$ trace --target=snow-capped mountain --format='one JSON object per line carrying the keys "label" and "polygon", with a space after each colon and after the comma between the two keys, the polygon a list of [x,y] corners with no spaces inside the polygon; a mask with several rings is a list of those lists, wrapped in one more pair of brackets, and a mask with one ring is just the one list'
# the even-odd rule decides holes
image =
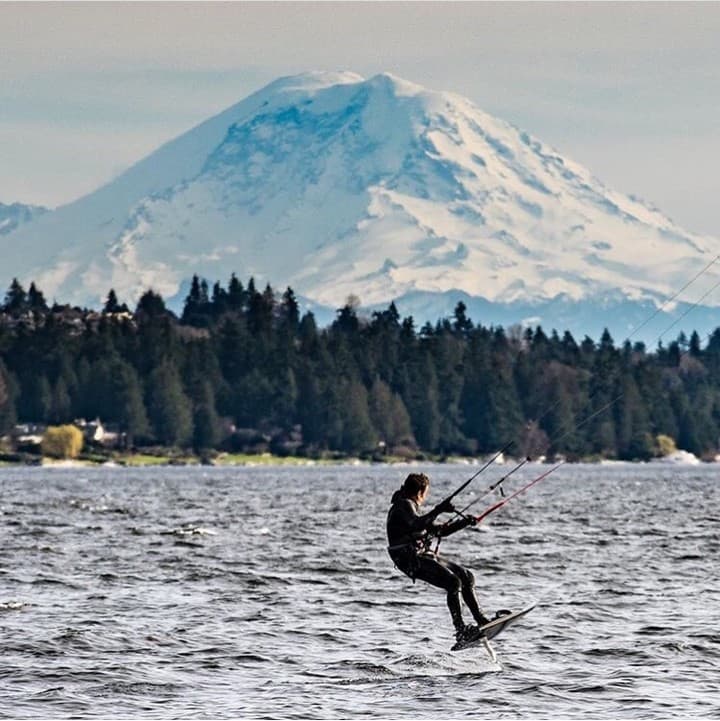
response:
{"label": "snow-capped mountain", "polygon": [[[650,205],[607,188],[585,169],[525,132],[486,113],[461,96],[428,90],[385,73],[366,80],[353,73],[312,73],[280,79],[167,144],[99,190],[13,231],[1,240],[0,284],[15,277],[35,281],[47,296],[86,305],[99,305],[112,286],[120,298],[131,303],[150,286],[170,300],[193,274],[225,283],[232,272],[282,290],[287,285],[316,305],[338,309],[353,294],[366,306],[385,306],[394,298],[402,315],[412,314],[420,322],[449,314],[458,298],[464,300],[479,323],[531,322],[590,335],[607,324],[622,339],[644,313],[674,295],[720,251],[718,240],[688,233]],[[720,263],[703,276],[705,289],[720,279]],[[707,306],[720,304],[718,293],[704,301]]]}
{"label": "snow-capped mountain", "polygon": [[7,205],[0,202],[0,235],[7,235],[22,225],[47,212],[47,208],[41,206],[27,205],[19,203],[14,203]]}

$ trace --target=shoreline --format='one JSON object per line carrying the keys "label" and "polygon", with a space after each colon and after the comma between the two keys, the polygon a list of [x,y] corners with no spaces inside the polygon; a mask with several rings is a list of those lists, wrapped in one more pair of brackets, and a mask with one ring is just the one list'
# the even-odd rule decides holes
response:
{"label": "shoreline", "polygon": [[[0,459],[0,468],[37,467],[53,469],[76,468],[125,468],[166,467],[198,467],[221,468],[272,466],[349,466],[397,465],[410,467],[426,465],[455,465],[478,466],[487,463],[488,457],[468,457],[456,456],[415,459],[389,456],[378,458],[341,457],[309,458],[301,456],[279,456],[268,453],[256,454],[222,454],[210,459],[189,455],[176,456],[170,455],[154,455],[138,453],[101,458],[55,459],[47,457],[37,457],[20,460]],[[678,451],[668,456],[652,459],[648,461],[632,461],[597,458],[591,458],[569,461],[562,459],[549,460],[542,458],[530,461],[535,464],[546,466],[561,462],[568,465],[655,465],[662,466],[683,465],[707,465],[720,462],[720,455],[710,460],[702,460],[687,452]],[[511,466],[518,465],[521,461],[511,457],[496,459],[492,465]]]}

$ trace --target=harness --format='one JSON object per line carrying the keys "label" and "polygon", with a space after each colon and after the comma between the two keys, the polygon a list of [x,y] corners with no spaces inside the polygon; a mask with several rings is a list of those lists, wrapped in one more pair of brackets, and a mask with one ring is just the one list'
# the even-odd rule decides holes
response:
{"label": "harness", "polygon": [[[437,554],[431,550],[432,538],[431,534],[424,532],[422,536],[406,542],[387,546],[388,552],[395,567],[403,573],[409,576],[415,584],[419,557],[425,555],[430,555],[434,556]],[[405,568],[398,564],[399,560],[403,565]],[[403,557],[407,564],[403,563]]]}

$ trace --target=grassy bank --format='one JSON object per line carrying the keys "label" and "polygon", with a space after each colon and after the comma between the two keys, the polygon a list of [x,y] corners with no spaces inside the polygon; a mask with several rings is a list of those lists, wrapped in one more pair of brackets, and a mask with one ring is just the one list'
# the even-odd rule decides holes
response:
{"label": "grassy bank", "polygon": [[37,465],[52,467],[96,467],[104,465],[114,465],[130,467],[174,466],[203,465],[221,467],[244,466],[304,466],[385,463],[389,464],[413,462],[472,462],[473,459],[454,459],[427,456],[414,459],[388,455],[361,458],[334,453],[326,453],[316,457],[298,456],[282,456],[269,453],[252,454],[244,453],[220,453],[204,456],[157,448],[150,452],[101,452],[85,451],[74,459],[56,459],[32,453],[0,453],[0,466]]}

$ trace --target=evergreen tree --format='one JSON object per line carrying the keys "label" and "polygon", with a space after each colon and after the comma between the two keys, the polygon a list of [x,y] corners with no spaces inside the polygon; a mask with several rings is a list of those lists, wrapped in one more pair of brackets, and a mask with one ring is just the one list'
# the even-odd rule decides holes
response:
{"label": "evergreen tree", "polygon": [[701,357],[702,354],[701,349],[700,338],[699,334],[695,330],[691,335],[689,346],[689,352],[692,357],[697,358]]}
{"label": "evergreen tree", "polygon": [[271,381],[272,393],[269,417],[275,425],[288,429],[295,423],[298,391],[295,372],[290,366],[278,370]]}
{"label": "evergreen tree", "polygon": [[377,378],[371,388],[368,398],[368,406],[371,422],[378,436],[387,446],[392,447],[403,443],[411,446],[415,445],[410,418],[406,408],[400,396],[392,391],[386,383]]}
{"label": "evergreen tree", "polygon": [[99,418],[105,420],[114,420],[115,400],[112,391],[113,374],[112,369],[112,357],[107,357],[103,355],[88,364],[88,371],[83,383],[85,391],[82,395],[78,410],[80,416],[89,419]]}
{"label": "evergreen tree", "polygon": [[15,396],[16,390],[7,369],[0,358],[0,436],[12,429],[16,422]]}
{"label": "evergreen tree", "polygon": [[317,348],[318,340],[318,331],[313,312],[307,311],[301,318],[298,330],[298,335],[300,343],[300,353],[306,355],[312,355]]}
{"label": "evergreen tree", "polygon": [[14,278],[6,294],[3,310],[12,315],[17,315],[28,309],[28,302],[27,295],[23,287],[16,278]]}
{"label": "evergreen tree", "polygon": [[438,399],[439,422],[439,437],[438,442],[441,450],[446,453],[471,451],[467,444],[467,440],[462,431],[463,421],[460,401],[463,387],[464,359],[464,343],[454,335],[450,329],[446,328],[435,335],[429,344],[433,364],[436,370]]}
{"label": "evergreen tree", "polygon": [[227,294],[227,304],[229,309],[236,312],[240,312],[244,310],[245,304],[246,294],[242,284],[233,273],[229,282]]}
{"label": "evergreen tree", "polygon": [[70,422],[72,420],[71,415],[71,400],[67,385],[64,379],[61,376],[55,383],[51,391],[51,396],[49,414],[49,418],[50,422],[57,425]]}
{"label": "evergreen tree", "polygon": [[322,376],[315,371],[315,366],[305,358],[301,363],[298,386],[298,419],[302,429],[303,442],[309,447],[326,448],[331,444],[330,436],[335,435],[339,440],[341,432],[339,428],[329,429],[329,419],[331,407],[328,402],[329,397],[321,380]]}
{"label": "evergreen tree", "polygon": [[467,308],[465,304],[460,300],[455,307],[453,325],[453,329],[456,334],[466,335],[473,329],[473,323],[467,316],[466,312]]}
{"label": "evergreen tree", "polygon": [[108,412],[103,418],[117,422],[125,435],[127,445],[132,446],[135,440],[148,438],[150,434],[150,427],[144,402],[141,384],[134,367],[118,358],[110,369],[110,389],[112,401],[112,412]]}
{"label": "evergreen tree", "polygon": [[343,395],[344,401],[341,407],[342,425],[342,440],[339,448],[349,453],[356,453],[375,449],[377,445],[377,437],[370,420],[367,391],[361,382],[356,379],[346,384]]}
{"label": "evergreen tree", "polygon": [[580,399],[579,381],[576,371],[554,360],[545,366],[540,388],[543,400],[541,405],[546,409],[540,418],[540,425],[547,434],[550,440],[549,452],[571,454],[574,458],[582,451],[581,440],[577,433],[577,426],[576,409],[574,403]]}
{"label": "evergreen tree", "polygon": [[20,419],[24,421],[36,423],[47,423],[50,419],[52,404],[52,392],[50,384],[46,376],[43,374],[30,380],[23,378],[20,402],[19,413]]}
{"label": "evergreen tree", "polygon": [[270,379],[259,368],[253,368],[250,372],[233,384],[234,394],[233,413],[237,426],[251,428],[263,428],[272,415],[272,404],[274,396],[274,387]]}
{"label": "evergreen tree", "polygon": [[212,296],[211,300],[212,314],[216,319],[221,316],[229,309],[229,301],[228,292],[224,290],[219,282],[216,282],[213,286]]}
{"label": "evergreen tree", "polygon": [[294,337],[298,332],[300,320],[299,306],[292,288],[288,287],[283,295],[280,310],[281,329],[290,336]]}
{"label": "evergreen tree", "polygon": [[207,311],[207,308],[210,302],[209,293],[209,288],[207,280],[203,278],[200,284],[200,306],[203,311]]}
{"label": "evergreen tree", "polygon": [[677,392],[672,399],[674,407],[675,406],[679,429],[677,444],[678,448],[682,449],[699,456],[703,454],[703,448],[700,435],[700,431],[691,407],[686,396]]}
{"label": "evergreen tree", "polygon": [[191,283],[191,288],[188,295],[185,300],[185,304],[181,318],[181,323],[198,327],[207,327],[211,324],[214,311],[210,301],[207,281],[204,279],[200,280],[197,275],[193,275]]}
{"label": "evergreen tree", "polygon": [[29,288],[27,296],[27,305],[31,311],[42,314],[48,312],[49,309],[42,292],[37,289],[34,282],[32,282]]}
{"label": "evergreen tree", "polygon": [[175,366],[170,361],[165,361],[150,374],[149,381],[149,400],[148,407],[150,420],[156,439],[164,445],[175,446],[184,446],[191,441],[193,432],[192,406],[183,389],[179,374]]}
{"label": "evergreen tree", "polygon": [[167,311],[164,301],[161,295],[156,293],[152,290],[148,290],[139,299],[135,314],[141,320],[149,320],[161,317],[165,315]]}
{"label": "evergreen tree", "polygon": [[[55,365],[55,382],[53,406],[55,413],[60,415],[64,419],[69,421],[80,415],[80,390],[78,377],[74,367],[74,357],[67,344],[63,344],[57,349]],[[62,397],[66,394],[66,398]]]}
{"label": "evergreen tree", "polygon": [[474,347],[468,359],[460,403],[463,420],[463,429],[466,436],[475,440],[478,448],[486,452],[496,451],[511,442],[518,446],[523,423],[523,416],[513,377],[512,368],[508,354],[500,351],[490,352],[488,344],[479,342],[477,338],[473,342]]}
{"label": "evergreen tree", "polygon": [[231,386],[238,382],[250,369],[250,349],[252,340],[247,330],[244,320],[233,317],[227,317],[221,324],[214,341],[215,351],[223,377]]}
{"label": "evergreen tree", "polygon": [[352,303],[348,303],[337,311],[337,317],[332,326],[332,330],[348,336],[354,337],[359,331],[359,321],[355,308]]}
{"label": "evergreen tree", "polygon": [[[252,335],[256,337],[261,336],[267,339],[272,329],[273,319],[275,304],[273,291],[268,283],[263,293],[255,291],[251,291],[249,286],[248,292],[249,294],[247,316],[248,327]],[[252,289],[254,287],[254,283],[251,278]]]}
{"label": "evergreen tree", "polygon": [[399,386],[400,365],[399,354],[401,349],[400,336],[402,331],[397,310],[393,302],[386,311],[373,313],[372,320],[370,324],[362,329],[362,337],[360,345],[355,354],[363,378],[372,387],[373,378],[378,377],[388,384],[393,390],[397,390]]}
{"label": "evergreen tree", "polygon": [[628,373],[623,378],[623,393],[616,407],[616,424],[618,457],[627,460],[649,460],[653,454],[654,441],[646,410],[633,377]]}
{"label": "evergreen tree", "polygon": [[428,354],[418,351],[417,355],[410,359],[406,367],[406,376],[402,384],[402,398],[412,420],[413,434],[421,448],[433,452],[438,451],[440,439],[440,416],[438,382],[434,367]]}
{"label": "evergreen tree", "polygon": [[130,311],[125,303],[120,304],[114,289],[110,289],[103,308],[103,314],[126,313]]}
{"label": "evergreen tree", "polygon": [[201,384],[200,388],[193,405],[193,446],[198,452],[216,448],[221,440],[221,424],[216,410],[214,394],[209,381]]}

